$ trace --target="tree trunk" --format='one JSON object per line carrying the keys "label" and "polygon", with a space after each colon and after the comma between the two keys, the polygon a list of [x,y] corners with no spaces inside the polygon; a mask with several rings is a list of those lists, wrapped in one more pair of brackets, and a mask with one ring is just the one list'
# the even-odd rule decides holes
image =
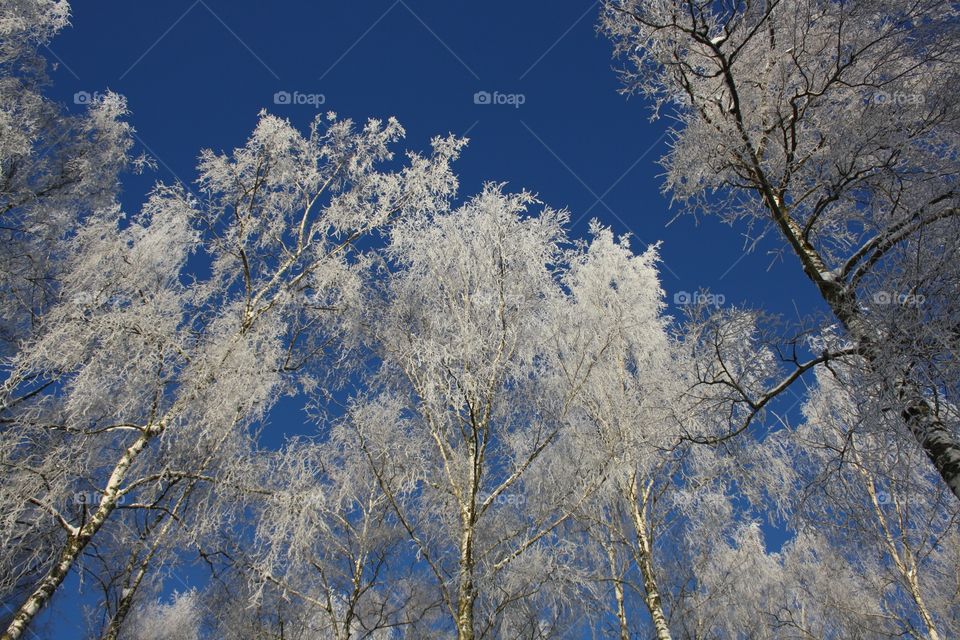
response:
{"label": "tree trunk", "polygon": [[627,619],[625,604],[625,597],[622,580],[617,569],[615,551],[612,544],[605,544],[608,557],[611,578],[614,584],[614,592],[620,631],[620,640],[629,640],[629,629]]}
{"label": "tree trunk", "polygon": [[935,414],[928,401],[913,389],[913,385],[905,385],[901,382],[901,394],[908,397],[901,415],[944,481],[956,497],[960,500],[960,445],[955,437]]}
{"label": "tree trunk", "polygon": [[[122,626],[131,609],[138,590],[150,567],[150,564],[164,537],[176,520],[172,517],[168,517],[147,553],[138,564],[134,578],[128,582],[124,589],[117,608],[108,625],[101,636],[101,640],[117,640]],[[192,484],[177,503],[179,503],[192,487]],[[131,558],[131,562],[135,562],[135,558]]]}
{"label": "tree trunk", "polygon": [[645,596],[645,603],[650,614],[655,630],[657,640],[673,640],[665,616],[656,579],[653,561],[651,538],[647,520],[644,514],[646,510],[650,487],[646,488],[643,496],[639,495],[636,476],[634,476],[629,489],[629,494],[635,531],[637,538],[637,549],[638,563],[644,584]]}
{"label": "tree trunk", "polygon": [[[880,503],[873,478],[869,474],[865,467],[861,467],[860,472],[864,479],[865,485],[888,552],[896,567],[905,583],[919,615],[927,630],[927,640],[942,640],[920,590],[916,563],[909,547],[904,543],[902,555],[899,550]],[[898,499],[892,497],[894,501],[894,507],[902,521],[904,516]]]}
{"label": "tree trunk", "polygon": [[466,490],[461,499],[460,510],[461,530],[456,625],[459,640],[474,640],[474,609],[476,598],[476,588],[474,582],[474,560],[473,547],[477,516],[477,497],[480,486],[482,455],[476,439],[477,430],[475,426],[473,441],[469,445],[469,472]]}
{"label": "tree trunk", "polygon": [[158,430],[147,427],[141,434],[126,450],[115,467],[109,479],[96,512],[84,526],[70,534],[54,565],[16,612],[13,619],[0,640],[19,640],[38,614],[50,600],[90,541],[101,528],[118,504],[120,488],[130,467]]}
{"label": "tree trunk", "polygon": [[[775,195],[759,164],[755,160],[754,177],[765,204],[782,234],[798,257],[805,273],[817,287],[824,300],[858,346],[869,366],[875,369],[882,354],[878,342],[882,340],[863,318],[856,293],[835,280],[818,252],[805,238],[802,229],[789,215],[783,199]],[[956,437],[936,415],[929,403],[915,383],[909,380],[898,380],[892,384],[901,405],[900,415],[916,440],[956,498],[960,500],[960,444]]]}
{"label": "tree trunk", "polygon": [[457,632],[459,640],[474,640],[474,607],[476,596],[473,578],[473,531],[471,526],[463,531],[461,538],[460,561],[460,570],[457,607]]}

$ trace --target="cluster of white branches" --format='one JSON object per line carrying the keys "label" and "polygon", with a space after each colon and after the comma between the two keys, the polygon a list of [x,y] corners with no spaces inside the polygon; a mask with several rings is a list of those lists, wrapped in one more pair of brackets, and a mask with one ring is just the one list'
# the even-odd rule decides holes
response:
{"label": "cluster of white branches", "polygon": [[[815,0],[622,0],[605,3],[601,26],[626,58],[625,81],[679,118],[667,167],[667,189],[691,208],[760,224],[769,219],[823,297],[827,313],[790,332],[759,310],[696,306],[681,320],[666,316],[655,245],[641,252],[597,221],[586,238],[569,237],[568,213],[495,183],[462,200],[451,165],[467,141],[452,136],[435,138],[428,153],[393,154],[405,131],[394,119],[357,124],[326,113],[305,131],[264,112],[244,145],[229,152],[202,151],[193,185],[157,184],[137,213],[122,212],[117,195],[121,173],[151,164],[134,157],[123,98],[108,92],[74,116],[43,96],[44,62],[37,49],[68,23],[65,0],[15,0],[0,7],[0,592],[2,640],[43,633],[44,612],[71,605],[66,580],[78,575],[85,597],[99,602],[81,632],[104,639],[521,638],[947,638],[960,636],[960,448],[957,443],[958,250],[956,101],[957,15],[949,3]],[[301,434],[270,450],[259,435],[278,426]],[[801,399],[802,412],[777,417],[771,409],[789,391]],[[302,424],[277,426],[283,398],[296,404]]]}

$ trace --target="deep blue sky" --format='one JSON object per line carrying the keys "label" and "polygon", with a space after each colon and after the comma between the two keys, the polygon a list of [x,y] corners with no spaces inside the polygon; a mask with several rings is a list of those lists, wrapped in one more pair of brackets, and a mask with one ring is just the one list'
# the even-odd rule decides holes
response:
{"label": "deep blue sky", "polygon": [[[160,162],[157,173],[127,181],[125,206],[136,208],[155,179],[193,181],[195,160],[201,148],[228,149],[240,145],[251,131],[259,110],[265,108],[305,128],[317,110],[311,105],[274,105],[274,92],[324,94],[323,108],[358,120],[395,115],[407,129],[406,147],[423,150],[433,134],[468,132],[471,142],[457,166],[464,196],[477,192],[484,180],[507,181],[512,189],[529,188],[552,206],[569,208],[581,234],[589,217],[598,217],[619,232],[630,231],[645,243],[663,239],[663,281],[670,300],[677,291],[708,287],[724,295],[728,303],[755,302],[785,312],[816,299],[794,263],[778,263],[768,272],[770,244],[744,258],[742,230],[685,216],[666,228],[673,215],[661,193],[656,162],[665,150],[664,121],[649,123],[649,109],[641,99],[621,96],[608,41],[596,33],[597,4],[568,0],[547,3],[498,0],[475,3],[453,1],[371,0],[360,2],[255,2],[251,0],[171,0],[161,3],[76,1],[72,23],[51,45],[48,58],[61,61],[54,75],[54,96],[72,105],[74,92],[111,89],[127,96],[140,143]],[[473,104],[476,91],[524,94],[522,106]]]}
{"label": "deep blue sky", "polygon": [[[150,3],[115,0],[75,0],[71,26],[53,41],[45,55],[54,63],[52,96],[74,108],[74,93],[111,89],[127,96],[140,145],[159,162],[158,172],[125,181],[124,206],[136,210],[155,180],[193,182],[196,156],[204,146],[224,151],[243,144],[263,107],[305,128],[317,111],[312,105],[274,105],[274,92],[324,94],[323,108],[357,120],[395,115],[407,129],[406,148],[425,150],[433,134],[467,133],[471,141],[457,165],[463,197],[477,192],[484,180],[506,181],[512,189],[528,188],[554,207],[569,207],[577,235],[585,233],[588,218],[597,217],[620,233],[630,231],[644,244],[662,239],[663,284],[671,304],[675,293],[707,287],[725,296],[727,303],[757,305],[796,318],[795,306],[804,311],[818,299],[793,259],[775,263],[767,251],[777,245],[770,241],[744,257],[742,230],[686,216],[666,226],[675,213],[660,192],[658,158],[665,152],[664,121],[651,124],[646,103],[620,94],[609,42],[595,32],[599,6],[582,0],[534,1],[369,0],[361,2],[309,2],[234,0],[170,0]],[[473,103],[477,91],[524,94],[521,107]],[[73,610],[56,625],[55,637],[67,637],[65,628],[79,627]]]}

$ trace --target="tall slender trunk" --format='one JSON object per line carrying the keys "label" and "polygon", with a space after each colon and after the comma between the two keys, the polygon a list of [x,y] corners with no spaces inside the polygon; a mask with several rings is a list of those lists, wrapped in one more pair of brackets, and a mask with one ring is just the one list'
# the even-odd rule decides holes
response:
{"label": "tall slender trunk", "polygon": [[117,640],[123,624],[132,608],[135,596],[148,571],[150,562],[159,544],[158,539],[137,567],[136,574],[133,580],[129,582],[124,591],[118,604],[117,609],[101,636],[101,640]]}
{"label": "tall slender trunk", "polygon": [[[146,554],[140,561],[133,579],[128,581],[115,612],[102,636],[102,640],[116,640],[123,623],[130,611],[138,590],[149,570],[152,561],[165,537],[179,520],[177,515],[184,504],[200,480],[196,477],[189,480],[188,484],[179,496],[169,513],[165,515],[166,519],[162,524]],[[227,427],[210,452],[196,470],[197,475],[205,471],[219,449],[230,435],[231,429]],[[131,573],[136,562],[136,551],[134,551],[128,563]]]}
{"label": "tall slender trunk", "polygon": [[474,640],[474,610],[476,598],[476,587],[474,581],[475,560],[473,547],[477,516],[477,497],[479,492],[481,457],[476,439],[470,443],[469,472],[466,492],[462,497],[461,512],[461,532],[456,626],[459,640]]}
{"label": "tall slender trunk", "polygon": [[74,566],[75,562],[115,509],[119,500],[121,486],[131,465],[153,437],[159,431],[159,427],[146,427],[135,441],[126,449],[113,470],[104,490],[98,507],[88,522],[78,529],[68,534],[67,540],[53,566],[15,613],[13,618],[0,640],[18,640],[50,599]]}
{"label": "tall slender trunk", "polygon": [[641,496],[638,486],[638,479],[635,474],[631,481],[628,492],[630,501],[634,527],[637,539],[636,552],[639,567],[643,581],[645,593],[645,602],[653,623],[657,640],[673,640],[671,635],[664,612],[657,582],[652,551],[652,533],[649,528],[649,522],[645,515],[652,485],[648,483]]}
{"label": "tall slender trunk", "polygon": [[604,545],[606,549],[610,568],[610,575],[614,585],[614,593],[620,632],[620,640],[629,640],[629,631],[625,603],[625,597],[621,575],[617,570],[615,550],[611,542]]}
{"label": "tall slender trunk", "polygon": [[460,555],[460,571],[458,591],[457,614],[456,626],[459,640],[474,640],[474,608],[476,597],[475,586],[473,578],[474,567],[473,562],[473,533],[472,527],[463,531],[461,538]]}
{"label": "tall slender trunk", "polygon": [[[874,481],[865,468],[861,466],[860,470],[876,517],[883,537],[884,543],[893,562],[905,583],[916,608],[917,613],[926,627],[928,640],[941,640],[941,636],[937,630],[932,616],[921,593],[916,563],[914,556],[908,547],[904,544],[902,553],[898,548],[878,496]],[[901,514],[901,505],[898,498],[891,496],[895,509]]]}
{"label": "tall slender trunk", "polygon": [[935,626],[932,616],[921,594],[915,568],[911,568],[907,572],[906,576],[910,593],[917,607],[918,612],[926,627],[929,640],[941,640],[941,637]]}
{"label": "tall slender trunk", "polygon": [[128,565],[132,568],[136,564],[136,571],[132,579],[127,581],[115,613],[101,636],[101,640],[117,640],[121,628],[131,609],[137,593],[150,568],[151,563],[165,537],[177,522],[176,515],[180,507],[196,485],[198,480],[192,480],[181,494],[173,508],[161,526],[147,552],[140,561],[136,563],[136,550]]}

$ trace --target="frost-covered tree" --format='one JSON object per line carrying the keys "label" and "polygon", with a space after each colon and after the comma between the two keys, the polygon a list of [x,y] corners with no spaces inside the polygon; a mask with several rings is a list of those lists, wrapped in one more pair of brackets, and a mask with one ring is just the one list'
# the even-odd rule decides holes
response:
{"label": "frost-covered tree", "polygon": [[857,376],[846,367],[837,366],[817,371],[817,383],[804,407],[804,425],[776,436],[788,443],[783,449],[798,473],[793,526],[803,533],[813,532],[854,570],[860,573],[860,581],[883,616],[889,637],[915,636],[936,639],[956,636],[960,597],[956,589],[960,566],[960,510],[945,487],[938,483],[927,465],[920,464],[915,448],[905,447],[889,434],[897,432],[892,428],[878,428],[883,422],[902,419],[896,412],[877,411],[871,402],[863,402],[854,383]]}
{"label": "frost-covered tree", "polygon": [[67,24],[70,8],[65,0],[14,0],[0,6],[0,355],[7,356],[39,321],[48,305],[59,297],[60,241],[77,227],[84,216],[114,203],[118,190],[118,173],[130,166],[131,128],[124,120],[126,109],[124,98],[109,92],[92,96],[83,113],[72,115],[42,94],[47,81],[45,61],[37,50]]}
{"label": "frost-covered tree", "polygon": [[[347,419],[337,421],[322,443],[303,440],[290,441],[279,453],[262,452],[257,456],[270,461],[263,473],[264,499],[247,501],[245,507],[257,522],[248,544],[232,554],[236,580],[235,591],[249,593],[245,598],[233,598],[237,609],[260,610],[269,603],[285,598],[288,604],[272,619],[261,618],[257,624],[284,631],[285,637],[327,637],[339,640],[378,637],[395,629],[412,638],[417,629],[427,628],[439,605],[434,591],[403,568],[410,563],[406,538]],[[220,633],[233,638],[238,621],[251,625],[250,614],[239,613]]]}
{"label": "frost-covered tree", "polygon": [[[673,567],[672,579],[682,581],[670,591],[671,625],[677,636],[695,638],[769,638],[792,637],[841,638],[940,638],[956,636],[958,549],[956,500],[930,467],[917,461],[924,453],[898,439],[894,428],[880,422],[901,418],[894,411],[873,415],[871,402],[858,399],[859,391],[852,383],[860,373],[835,363],[817,370],[816,383],[803,407],[803,421],[798,427],[786,427],[750,446],[754,460],[734,455],[737,467],[722,474],[724,482],[699,488],[692,494],[726,515],[704,528],[698,525],[699,537],[682,539],[684,567]],[[765,534],[754,517],[774,519],[769,505],[778,503],[783,517],[779,534]],[[731,490],[733,477],[766,488],[768,495]],[[698,518],[709,509],[699,509]]]}
{"label": "frost-covered tree", "polygon": [[[263,114],[248,144],[228,154],[203,153],[200,163],[199,200],[180,187],[158,186],[142,210],[126,225],[116,207],[97,210],[67,242],[60,303],[48,311],[36,336],[17,353],[2,392],[4,485],[3,572],[11,580],[42,565],[46,573],[19,608],[4,638],[17,638],[48,600],[92,540],[124,530],[107,526],[114,514],[161,509],[193,480],[215,477],[243,450],[245,433],[263,417],[281,393],[312,390],[325,381],[324,355],[348,353],[359,305],[358,288],[365,262],[354,249],[356,241],[392,220],[439,207],[456,186],[448,165],[463,143],[453,138],[435,139],[432,156],[409,155],[407,165],[394,170],[380,168],[392,158],[389,146],[404,134],[399,124],[372,120],[359,130],[348,120],[319,116],[305,137],[282,119]],[[198,279],[187,268],[189,256],[201,251],[209,265],[209,275]],[[36,531],[48,531],[51,518],[60,528],[56,543],[35,547]]]}
{"label": "frost-covered tree", "polygon": [[537,545],[556,524],[554,513],[540,501],[527,503],[522,480],[545,450],[557,440],[559,428],[549,396],[538,397],[537,371],[550,344],[549,313],[561,293],[551,268],[562,259],[565,214],[548,209],[533,217],[524,214],[533,199],[529,194],[505,195],[492,184],[478,196],[456,210],[433,217],[411,217],[393,227],[388,253],[397,270],[389,275],[370,323],[383,364],[372,384],[383,387],[379,397],[354,408],[356,436],[401,526],[405,529],[432,578],[458,637],[467,639],[487,634],[528,635],[555,615],[546,602],[535,608],[521,593],[537,598],[538,570],[516,558]]}
{"label": "frost-covered tree", "polygon": [[654,99],[657,113],[667,109],[678,119],[670,152],[664,159],[667,191],[695,211],[715,211],[726,220],[774,227],[851,341],[857,361],[879,406],[897,406],[905,436],[917,442],[953,493],[960,498],[960,447],[952,399],[957,393],[957,288],[960,281],[957,174],[960,103],[957,99],[958,23],[955,3],[933,0],[904,3],[889,1],[746,0],[734,2],[699,0],[612,0],[604,4],[601,25],[627,63],[623,75],[627,89]]}
{"label": "frost-covered tree", "polygon": [[[37,327],[47,309],[60,298],[59,279],[63,272],[63,239],[77,229],[85,215],[113,203],[118,189],[118,174],[130,164],[131,128],[122,120],[127,111],[122,97],[107,92],[94,98],[81,114],[72,115],[42,95],[47,82],[45,62],[37,50],[67,24],[70,8],[65,1],[25,0],[5,3],[0,8],[0,359],[0,374],[5,380],[10,374],[10,357]],[[21,570],[3,573],[0,599],[9,606],[26,595],[45,569],[34,561],[56,537],[58,524],[53,519],[34,529],[30,543],[9,550]],[[32,380],[34,392],[49,383]],[[0,616],[0,626],[8,619],[6,612]],[[0,430],[5,427],[4,417],[0,419]]]}
{"label": "frost-covered tree", "polygon": [[[602,624],[584,602],[607,604],[607,584],[616,583],[611,610],[624,634],[653,625],[660,637],[669,637],[669,617],[660,592],[677,584],[657,558],[683,541],[672,532],[685,514],[704,509],[712,516],[682,525],[693,539],[731,514],[698,497],[702,464],[674,446],[690,426],[687,414],[703,415],[703,406],[681,399],[691,364],[682,360],[666,329],[653,249],[638,257],[609,231],[595,224],[590,242],[566,245],[561,215],[548,210],[545,218],[525,216],[529,195],[505,196],[492,186],[460,209],[400,220],[392,230],[383,282],[373,285],[360,326],[374,359],[370,375],[344,417],[334,421],[322,444],[291,443],[262,474],[262,499],[242,503],[246,519],[259,522],[247,548],[230,550],[238,577],[228,591],[213,596],[224,616],[219,633],[234,638],[250,633],[364,637],[393,628],[411,638],[455,628],[460,635],[503,634],[530,637],[563,635],[569,622],[584,618]],[[442,414],[470,397],[449,374],[474,374],[489,404],[490,424],[473,429],[469,407],[456,417]],[[456,492],[471,479],[470,447],[474,436],[479,442],[475,522],[464,527]],[[512,375],[491,388],[488,358],[496,364],[500,348],[507,354],[531,349]],[[464,580],[472,583],[473,628],[459,627]],[[749,322],[726,324],[726,338],[741,347]],[[426,414],[419,389],[430,389],[434,414]],[[498,249],[511,258],[512,269],[499,269]],[[536,323],[525,333],[508,322],[523,319]],[[421,373],[431,353],[443,363]],[[432,432],[438,418],[448,419],[446,431]],[[483,331],[506,331],[506,338],[485,336]],[[475,541],[464,561],[464,538]],[[533,292],[508,293],[539,283]],[[627,567],[623,575],[610,575],[616,566]]]}
{"label": "frost-covered tree", "polygon": [[[595,225],[590,242],[569,244],[564,227],[566,214],[546,208],[534,216],[526,211],[536,201],[528,194],[505,195],[497,184],[456,209],[433,216],[408,217],[392,228],[384,280],[368,307],[369,342],[378,358],[363,395],[352,402],[347,421],[399,526],[413,545],[420,579],[432,583],[440,614],[432,631],[454,630],[458,637],[541,637],[561,634],[585,612],[579,603],[592,587],[581,579],[573,516],[600,487],[616,462],[606,458],[587,416],[598,401],[606,406],[624,392],[646,393],[670,361],[653,252],[637,257],[607,230]],[[632,377],[643,368],[642,383]]]}
{"label": "frost-covered tree", "polygon": [[842,638],[861,639],[902,636],[891,633],[891,626],[879,603],[879,599],[859,567],[851,567],[847,559],[814,532],[797,535],[776,551],[771,551],[759,525],[753,521],[733,526],[725,535],[701,541],[697,553],[690,557],[693,579],[689,589],[678,592],[672,621],[676,637],[692,639],[739,638],[754,640],[772,640],[778,638]]}
{"label": "frost-covered tree", "polygon": [[[581,544],[603,549],[594,569],[599,593],[609,593],[605,586],[611,585],[620,638],[630,638],[637,606],[645,607],[658,638],[670,638],[662,603],[654,556],[654,530],[668,509],[663,507],[665,490],[678,470],[681,451],[671,449],[678,439],[677,404],[682,394],[682,377],[675,348],[667,331],[655,262],[656,248],[634,256],[625,237],[617,241],[610,231],[594,224],[592,239],[562,278],[569,298],[556,315],[555,386],[565,390],[569,399],[564,416],[570,424],[563,445],[550,454],[550,462],[560,486],[573,483],[582,474],[599,484],[587,499],[571,506],[585,534]],[[554,470],[566,465],[570,478]],[[587,560],[591,553],[585,548],[578,556]],[[642,594],[642,605],[633,599],[633,592]]]}
{"label": "frost-covered tree", "polygon": [[[717,443],[717,448],[691,447],[689,468],[700,472],[673,488],[673,525],[663,543],[674,552],[657,555],[666,615],[674,638],[767,638],[792,637],[845,638],[904,637],[943,638],[957,633],[950,626],[956,617],[957,507],[951,493],[925,461],[923,452],[897,435],[905,426],[887,423],[901,418],[896,411],[875,409],[876,391],[861,389],[862,372],[837,361],[816,368],[817,386],[810,391],[799,427],[789,426],[790,417],[772,434],[762,437],[764,430],[752,430],[735,440],[726,439],[725,426],[756,414],[745,400],[770,382],[748,374],[763,371],[763,352],[746,330],[736,342],[728,331],[751,315],[733,310],[694,319],[686,343],[706,353],[695,357],[695,386],[684,398],[695,410],[706,408],[709,421],[696,424],[695,436],[683,425],[681,441]],[[756,368],[738,356],[760,353]],[[835,349],[817,341],[810,349],[819,352]],[[759,526],[759,521],[780,525],[772,530]],[[769,370],[778,360],[768,353]],[[725,435],[701,438],[702,432]]]}
{"label": "frost-covered tree", "polygon": [[[70,574],[83,571],[98,592],[90,633],[105,640],[202,637],[313,639],[629,637],[684,638],[945,638],[958,636],[960,555],[956,432],[957,326],[956,106],[947,78],[957,62],[956,15],[949,4],[926,0],[904,5],[881,0],[608,1],[602,23],[629,61],[628,87],[675,106],[680,123],[666,164],[669,190],[695,208],[719,209],[730,220],[771,220],[798,258],[840,325],[807,326],[785,345],[770,340],[769,317],[745,309],[696,307],[682,324],[665,317],[654,246],[640,253],[597,221],[583,240],[569,237],[567,214],[493,183],[459,204],[451,165],[465,142],[452,136],[433,139],[431,154],[392,157],[404,129],[393,119],[359,125],[326,113],[304,131],[264,112],[246,143],[228,153],[202,152],[194,186],[158,184],[132,216],[116,203],[117,175],[132,163],[123,99],[108,93],[74,116],[44,98],[41,46],[67,23],[68,6],[53,0],[13,0],[0,9],[0,346],[0,602],[10,611],[1,640],[21,639]],[[756,429],[775,398],[809,371],[817,371],[799,425]],[[260,437],[286,395],[317,431],[266,450]],[[170,596],[169,573],[193,556],[212,571],[210,583]],[[781,545],[762,523],[780,525]]]}

